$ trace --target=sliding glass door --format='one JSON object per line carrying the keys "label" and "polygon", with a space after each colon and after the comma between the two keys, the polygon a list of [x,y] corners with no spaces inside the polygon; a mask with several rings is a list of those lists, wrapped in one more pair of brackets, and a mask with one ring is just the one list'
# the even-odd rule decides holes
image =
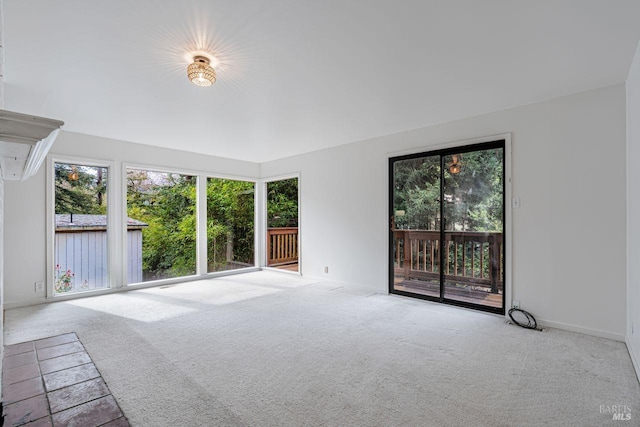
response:
{"label": "sliding glass door", "polygon": [[504,313],[504,168],[505,141],[494,142],[399,157],[390,159],[390,205],[391,209],[390,252],[390,292],[495,312]]}

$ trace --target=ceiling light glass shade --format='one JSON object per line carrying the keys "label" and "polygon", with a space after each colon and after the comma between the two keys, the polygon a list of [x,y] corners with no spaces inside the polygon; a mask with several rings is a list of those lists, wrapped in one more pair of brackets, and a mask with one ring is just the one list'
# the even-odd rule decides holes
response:
{"label": "ceiling light glass shade", "polygon": [[209,59],[201,56],[196,56],[193,63],[188,66],[187,71],[188,77],[191,82],[198,86],[205,87],[211,86],[216,80],[216,72],[209,64]]}
{"label": "ceiling light glass shade", "polygon": [[79,179],[79,174],[77,170],[76,166],[72,166],[72,170],[71,171],[68,175],[68,179],[71,181],[78,181]]}
{"label": "ceiling light glass shade", "polygon": [[456,175],[460,173],[461,170],[460,155],[452,155],[452,163],[448,166],[449,171],[452,175]]}

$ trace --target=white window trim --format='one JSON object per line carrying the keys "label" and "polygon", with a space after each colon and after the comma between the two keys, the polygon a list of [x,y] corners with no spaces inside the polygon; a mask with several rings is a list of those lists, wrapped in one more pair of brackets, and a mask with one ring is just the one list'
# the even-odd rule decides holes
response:
{"label": "white window trim", "polygon": [[[199,254],[202,264],[200,266],[202,273],[199,275],[206,278],[211,278],[244,273],[246,272],[259,271],[258,245],[259,223],[258,208],[259,200],[258,193],[260,180],[253,178],[244,178],[224,176],[219,176],[210,174],[202,175],[203,188],[198,190],[199,199],[205,208],[199,214],[198,220],[204,244],[199,249]],[[227,270],[215,272],[208,272],[208,266],[207,262],[208,256],[206,236],[207,234],[207,203],[206,180],[210,178],[248,182],[254,183],[254,265],[251,267],[240,268],[232,270]]]}
{"label": "white window trim", "polygon": [[[128,162],[117,162],[109,160],[63,155],[52,154],[47,157],[46,168],[46,240],[47,244],[46,302],[61,301],[147,288],[217,277],[234,275],[260,270],[258,238],[263,232],[260,228],[261,221],[258,215],[261,200],[259,194],[261,180],[257,178],[169,167],[159,165]],[[197,195],[196,199],[197,219],[197,271],[196,275],[131,284],[127,284],[126,221],[127,169],[139,169],[160,172],[196,176]],[[54,163],[65,163],[108,168],[107,194],[108,260],[107,277],[109,288],[66,294],[54,295],[54,279],[55,195]],[[254,202],[254,226],[255,242],[254,267],[208,273],[206,263],[206,178],[216,178],[250,182],[254,183],[256,191]]]}
{"label": "white window trim", "polygon": [[[124,288],[137,289],[177,283],[232,275],[255,271],[259,271],[256,242],[254,240],[254,267],[216,272],[207,272],[207,248],[206,235],[207,219],[206,178],[215,178],[239,181],[252,182],[257,190],[260,179],[227,174],[220,174],[196,170],[169,167],[150,164],[127,162],[122,162],[121,173],[121,184],[122,222],[126,224],[127,212],[127,169],[134,169],[166,173],[172,173],[197,177],[196,186],[196,274],[177,278],[166,279],[128,284],[127,255],[125,250],[122,251],[122,256],[120,261],[122,269],[121,274],[121,282]],[[259,220],[254,210],[254,238],[259,232]],[[121,239],[126,239],[126,231],[123,226]],[[254,198],[254,206],[258,205],[257,193]]]}
{"label": "white window trim", "polygon": [[[47,157],[46,176],[46,216],[47,220],[46,227],[46,247],[46,300],[60,300],[104,293],[120,286],[117,279],[119,276],[115,270],[113,260],[117,259],[117,252],[122,242],[118,242],[118,233],[114,231],[119,228],[118,199],[114,191],[116,184],[118,173],[115,163],[111,161],[63,155],[51,155]],[[108,285],[107,289],[78,292],[68,295],[54,295],[54,276],[55,256],[54,252],[55,236],[55,163],[62,163],[107,168],[107,281]]]}

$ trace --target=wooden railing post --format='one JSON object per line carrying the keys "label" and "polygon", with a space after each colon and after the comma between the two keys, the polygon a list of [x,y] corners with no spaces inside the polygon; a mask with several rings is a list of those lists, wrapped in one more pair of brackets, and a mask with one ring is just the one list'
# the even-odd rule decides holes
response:
{"label": "wooden railing post", "polygon": [[498,293],[498,279],[500,276],[499,269],[500,257],[499,244],[498,240],[495,235],[489,235],[489,247],[490,269],[491,291],[493,293]]}
{"label": "wooden railing post", "polygon": [[410,279],[410,274],[413,245],[409,235],[405,230],[403,233],[403,242],[404,260],[403,264],[404,268],[404,277],[406,280]]}
{"label": "wooden railing post", "polygon": [[[483,287],[488,291],[499,294],[503,289],[502,233],[496,232],[470,231],[445,231],[443,247],[439,247],[440,232],[436,230],[402,230],[394,229],[393,234],[395,241],[395,274],[405,280],[438,280],[441,268],[447,281]],[[468,244],[471,252],[470,257],[466,253]],[[443,258],[438,255],[441,248],[443,252]],[[467,261],[470,265],[470,270],[467,270]],[[476,259],[476,246],[479,253]]]}

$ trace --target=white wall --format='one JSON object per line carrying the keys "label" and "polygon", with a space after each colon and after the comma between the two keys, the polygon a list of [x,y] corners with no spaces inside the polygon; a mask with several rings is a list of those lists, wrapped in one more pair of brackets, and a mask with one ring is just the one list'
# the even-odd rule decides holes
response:
{"label": "white wall", "polygon": [[[46,169],[43,165],[35,176],[23,182],[5,182],[5,213],[4,238],[5,248],[11,248],[5,252],[4,293],[6,306],[12,306],[45,301],[45,292],[35,292],[35,281],[46,281]],[[115,170],[111,175],[112,184],[120,186],[120,168],[124,162],[182,170],[193,173],[204,172],[214,175],[235,176],[250,178],[259,178],[259,165],[252,163],[142,145],[62,131],[51,151],[49,156],[67,156],[112,161],[115,165]]]}
{"label": "white wall", "polygon": [[[301,172],[302,273],[306,276],[330,279],[379,292],[387,292],[388,177],[387,173],[390,154],[406,150],[427,150],[432,146],[449,142],[511,132],[513,155],[513,195],[521,197],[521,208],[513,211],[513,298],[521,301],[521,306],[548,325],[624,340],[626,319],[625,192],[625,86],[611,87],[426,128],[396,134],[262,164],[261,175],[266,177],[295,172]],[[329,266],[329,274],[322,273],[324,265]]]}
{"label": "white wall", "polygon": [[[110,160],[119,165],[123,161],[249,177],[266,177],[301,172],[302,271],[304,275],[337,281],[379,292],[387,292],[387,179],[387,161],[389,156],[405,150],[426,150],[433,145],[508,132],[512,133],[514,195],[521,197],[522,207],[513,211],[513,297],[545,324],[623,340],[626,331],[625,176],[625,86],[611,87],[426,128],[409,131],[259,165],[64,132],[51,153]],[[36,176],[23,183],[5,182],[5,249],[5,303],[13,305],[41,301],[45,295],[34,293],[34,283],[46,279],[45,199],[45,171],[43,167]],[[329,274],[322,273],[325,265],[329,266]]]}
{"label": "white wall", "polygon": [[626,83],[627,95],[627,199],[628,204],[627,219],[627,264],[628,268],[627,283],[627,319],[626,342],[637,372],[640,378],[640,227],[640,169],[638,165],[640,161],[640,43]]}
{"label": "white wall", "polygon": [[[4,233],[3,229],[4,217],[4,180],[0,179],[0,358],[3,357],[4,344],[3,338],[4,316]],[[2,375],[2,369],[0,365],[0,378]],[[0,386],[0,396],[1,394],[1,384]]]}
{"label": "white wall", "polygon": [[[4,287],[3,283],[4,275],[4,260],[3,247],[4,235],[3,230],[4,208],[4,183],[2,179],[0,179],[0,315],[0,359],[4,358],[3,357],[4,344],[3,337],[4,301]],[[3,0],[0,0],[0,109],[4,109],[4,59],[3,48],[4,44],[3,39]],[[0,365],[0,378],[2,375],[2,368]],[[1,383],[0,385],[0,396],[1,394]]]}

